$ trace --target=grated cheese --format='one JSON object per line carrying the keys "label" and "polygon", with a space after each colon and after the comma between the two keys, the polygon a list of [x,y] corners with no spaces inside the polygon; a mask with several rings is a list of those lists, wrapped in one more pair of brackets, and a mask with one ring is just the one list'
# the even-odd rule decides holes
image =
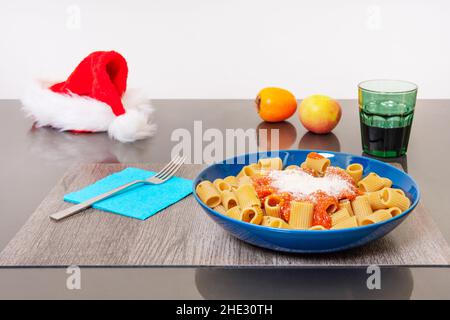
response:
{"label": "grated cheese", "polygon": [[324,177],[315,177],[301,170],[294,169],[292,170],[271,170],[268,174],[271,180],[271,186],[275,188],[280,192],[288,192],[299,198],[310,198],[314,201],[314,193],[320,190],[330,196],[337,197],[344,192],[347,192],[353,190],[351,184],[340,176],[339,175],[327,172]]}

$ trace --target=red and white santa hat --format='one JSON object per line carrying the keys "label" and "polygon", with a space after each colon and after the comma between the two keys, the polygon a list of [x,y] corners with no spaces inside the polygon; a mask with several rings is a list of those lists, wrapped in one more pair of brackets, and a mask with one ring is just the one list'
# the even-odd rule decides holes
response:
{"label": "red and white santa hat", "polygon": [[107,131],[110,137],[122,142],[130,142],[152,136],[156,130],[156,126],[150,122],[151,114],[153,110],[148,100],[135,90],[127,89],[127,80],[128,70],[127,63],[123,56],[113,51],[98,51],[90,54],[79,64],[66,81],[50,85],[43,83],[38,83],[31,87],[21,100],[24,111],[35,119],[37,126],[51,126],[63,131],[86,132],[98,132]]}

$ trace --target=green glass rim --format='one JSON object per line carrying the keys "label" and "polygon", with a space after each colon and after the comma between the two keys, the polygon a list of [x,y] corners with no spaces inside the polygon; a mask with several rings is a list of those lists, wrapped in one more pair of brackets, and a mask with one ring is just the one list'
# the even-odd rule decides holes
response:
{"label": "green glass rim", "polygon": [[[409,81],[393,79],[374,79],[370,80],[367,80],[363,81],[358,84],[358,88],[366,92],[369,92],[383,94],[403,94],[410,93],[414,92],[418,90],[418,86],[414,83]],[[377,83],[375,82],[383,83],[383,82],[387,83],[389,82],[411,86],[411,89],[403,90],[377,90],[365,88],[364,86],[366,83],[366,85],[370,83]]]}

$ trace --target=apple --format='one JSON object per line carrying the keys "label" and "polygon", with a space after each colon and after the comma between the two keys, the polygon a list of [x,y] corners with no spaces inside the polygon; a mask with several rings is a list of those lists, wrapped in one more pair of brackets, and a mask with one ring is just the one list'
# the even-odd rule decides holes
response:
{"label": "apple", "polygon": [[341,116],[341,107],[337,101],[327,96],[321,95],[313,95],[304,99],[301,103],[298,110],[299,119],[304,127],[311,132],[318,134],[325,134],[331,132],[336,126],[340,120]]}

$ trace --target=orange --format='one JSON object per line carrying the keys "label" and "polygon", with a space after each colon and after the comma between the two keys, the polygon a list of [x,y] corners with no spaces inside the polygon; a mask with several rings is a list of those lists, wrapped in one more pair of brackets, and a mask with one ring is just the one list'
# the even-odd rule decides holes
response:
{"label": "orange", "polygon": [[287,90],[280,88],[273,87],[269,87],[261,90],[257,96],[255,101],[259,115],[264,121],[271,122],[278,122],[283,121],[287,119],[292,116],[295,112],[297,107],[297,102],[295,97],[292,93]]}

